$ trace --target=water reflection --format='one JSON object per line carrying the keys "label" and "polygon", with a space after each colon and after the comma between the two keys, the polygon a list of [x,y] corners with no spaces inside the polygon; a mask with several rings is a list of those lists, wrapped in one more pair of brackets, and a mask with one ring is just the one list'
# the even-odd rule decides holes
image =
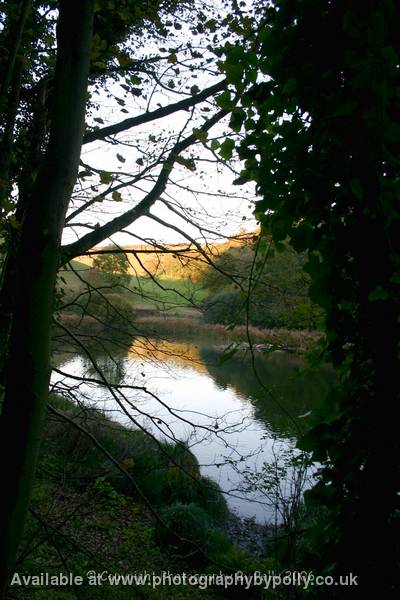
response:
{"label": "water reflection", "polygon": [[[82,382],[79,387],[79,394],[123,423],[144,427],[160,438],[186,440],[201,464],[203,473],[215,479],[224,490],[232,492],[227,498],[230,505],[244,516],[256,516],[260,521],[269,520],[272,516],[262,503],[262,498],[253,493],[243,499],[237,491],[241,485],[241,471],[258,469],[274,455],[276,438],[284,445],[297,434],[299,424],[303,427],[308,418],[297,418],[313,409],[326,395],[334,382],[334,373],[328,369],[312,372],[304,371],[305,363],[301,357],[284,353],[257,354],[255,361],[256,378],[249,352],[240,352],[222,365],[220,359],[222,350],[209,342],[194,343],[137,338],[129,348],[115,348],[111,354],[100,348],[91,350],[91,355],[96,364],[95,368],[89,358],[78,354],[62,363],[60,370],[76,377],[106,378],[113,387],[113,393],[103,385]],[[54,373],[53,383],[61,382],[60,374]]]}
{"label": "water reflection", "polygon": [[298,355],[281,352],[263,353],[254,353],[254,360],[250,352],[239,352],[221,365],[221,351],[211,347],[204,347],[201,351],[201,356],[215,382],[223,389],[230,388],[253,403],[255,418],[273,429],[278,436],[288,437],[297,435],[299,430],[303,429],[306,423],[304,415],[310,414],[326,397],[335,382],[336,377],[334,371],[327,366],[314,370],[307,368],[304,358]]}

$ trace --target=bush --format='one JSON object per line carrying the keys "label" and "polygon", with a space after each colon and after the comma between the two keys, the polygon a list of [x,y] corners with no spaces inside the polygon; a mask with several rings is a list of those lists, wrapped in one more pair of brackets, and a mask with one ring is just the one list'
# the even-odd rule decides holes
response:
{"label": "bush", "polygon": [[188,552],[193,550],[192,542],[201,547],[205,547],[212,527],[212,523],[209,516],[204,509],[193,503],[187,504],[177,503],[160,511],[160,516],[164,524],[158,522],[155,530],[156,539],[159,543],[169,547],[173,547],[181,552]]}
{"label": "bush", "polygon": [[205,552],[210,559],[219,562],[225,562],[226,557],[230,555],[234,547],[232,542],[228,536],[220,529],[216,528],[208,529],[208,534],[206,543],[205,548]]}
{"label": "bush", "polygon": [[228,514],[227,504],[217,483],[208,478],[201,476],[198,461],[184,444],[173,444],[163,442],[160,448],[154,445],[147,454],[147,459],[143,465],[144,455],[134,457],[134,466],[132,472],[146,496],[154,503],[158,505],[178,503],[188,504],[195,503],[207,512],[211,519],[215,522],[221,522],[225,520]]}
{"label": "bush", "polygon": [[[307,298],[300,296],[283,297],[277,294],[271,294],[263,297],[254,292],[248,305],[248,314],[249,324],[257,327],[266,328],[315,329],[322,329],[324,320],[323,310],[310,302]],[[203,312],[206,323],[230,325],[239,325],[244,323],[246,319],[246,303],[242,292],[236,290],[232,291],[224,291],[209,297],[203,304]]]}
{"label": "bush", "polygon": [[214,324],[218,323],[227,325],[234,324],[234,325],[244,323],[244,306],[242,294],[239,291],[235,290],[233,291],[224,291],[211,296],[203,303],[203,312],[205,322]]}
{"label": "bush", "polygon": [[[202,283],[213,294],[204,302],[204,318],[207,323],[232,324],[237,325],[245,322],[247,307],[249,324],[263,328],[322,329],[324,325],[323,310],[312,304],[309,294],[309,275],[303,270],[307,259],[304,253],[297,254],[286,243],[272,244],[266,239],[266,246],[265,254],[260,250],[256,256],[255,250],[245,245],[238,247],[228,247],[226,251],[219,255],[216,260],[217,266],[225,272],[234,275],[237,282],[241,282],[244,292],[232,288],[232,281],[219,271],[210,267],[204,272]],[[245,292],[250,288],[250,297],[247,303]]]}
{"label": "bush", "polygon": [[219,485],[214,481],[207,477],[203,477],[196,489],[196,501],[198,505],[204,509],[213,520],[214,523],[219,524],[223,523],[227,519],[229,512],[227,503]]}
{"label": "bush", "polygon": [[95,317],[106,325],[128,327],[134,321],[136,313],[131,302],[129,300],[126,295],[115,291],[115,289],[112,291],[102,290],[101,293],[94,291],[89,294],[82,295],[73,306],[74,311],[83,314],[87,313]]}
{"label": "bush", "polygon": [[[197,459],[183,443],[177,444],[166,442],[158,443],[141,431],[128,429],[117,423],[112,422],[95,408],[77,406],[73,403],[58,396],[53,396],[50,403],[75,420],[96,436],[97,440],[115,457],[132,476],[139,488],[152,504],[166,511],[167,518],[173,521],[175,513],[181,511],[188,514],[187,519],[192,519],[193,539],[199,543],[203,541],[199,535],[196,522],[200,531],[206,530],[225,521],[228,514],[227,504],[217,483],[201,476]],[[140,500],[132,483],[95,447],[90,439],[82,432],[73,428],[69,424],[55,416],[51,415],[48,421],[44,443],[42,447],[40,466],[47,471],[61,473],[70,486],[80,490],[91,489],[98,492],[102,490],[106,492],[106,500],[116,498],[118,501],[122,494]],[[186,507],[169,513],[162,507]],[[186,531],[184,524],[182,531],[178,525],[177,533]]]}

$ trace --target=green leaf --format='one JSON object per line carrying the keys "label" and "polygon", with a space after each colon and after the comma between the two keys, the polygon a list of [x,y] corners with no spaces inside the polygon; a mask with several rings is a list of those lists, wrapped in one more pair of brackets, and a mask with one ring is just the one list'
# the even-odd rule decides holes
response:
{"label": "green leaf", "polygon": [[246,56],[245,50],[243,46],[241,45],[235,45],[230,48],[227,53],[228,59],[229,62],[234,63],[245,58]]}
{"label": "green leaf", "polygon": [[234,132],[239,132],[246,117],[246,115],[245,111],[241,108],[235,108],[232,112],[230,121],[230,125]]}
{"label": "green leaf", "polygon": [[134,85],[138,85],[142,83],[142,82],[141,78],[136,75],[132,75],[130,78],[130,82]]}
{"label": "green leaf", "polygon": [[235,179],[232,183],[234,184],[232,185],[243,185],[249,181],[249,178],[245,175],[241,175]]}
{"label": "green leaf", "polygon": [[385,300],[389,297],[389,295],[388,291],[383,288],[382,286],[378,286],[369,294],[368,299],[368,300],[372,301]]}
{"label": "green leaf", "polygon": [[181,156],[179,156],[176,158],[176,162],[184,166],[189,170],[193,172],[196,170],[196,166],[195,163],[193,159],[188,159]]}
{"label": "green leaf", "polygon": [[333,117],[342,117],[350,115],[351,113],[357,109],[358,105],[356,101],[351,99],[350,99],[338,105],[335,109],[330,115],[331,119]]}
{"label": "green leaf", "polygon": [[355,196],[360,200],[363,196],[363,191],[361,183],[359,179],[355,178],[350,181],[350,187]]}
{"label": "green leaf", "polygon": [[291,94],[294,90],[296,87],[297,83],[296,79],[291,78],[290,80],[289,78],[283,87],[282,91],[287,94]]}
{"label": "green leaf", "polygon": [[94,174],[90,171],[88,170],[84,170],[80,172],[79,171],[78,178],[82,179],[89,176],[91,176]]}
{"label": "green leaf", "polygon": [[108,184],[112,182],[112,177],[111,173],[105,171],[101,171],[99,174],[101,183],[106,184]]}
{"label": "green leaf", "polygon": [[224,68],[228,81],[234,84],[238,84],[242,82],[244,70],[243,65],[237,63],[231,64],[233,63],[226,63]]}
{"label": "green leaf", "polygon": [[117,56],[117,59],[120,65],[123,66],[127,66],[131,61],[129,55],[124,52],[119,52]]}
{"label": "green leaf", "polygon": [[17,230],[21,229],[21,224],[14,215],[12,215],[8,217],[8,222],[9,224],[13,229]]}
{"label": "green leaf", "polygon": [[206,142],[208,138],[208,134],[207,132],[197,128],[193,128],[193,134],[199,141]]}
{"label": "green leaf", "polygon": [[396,63],[397,64],[399,59],[398,54],[393,46],[386,46],[381,49],[381,53],[383,57],[388,64],[391,68],[396,67]]}
{"label": "green leaf", "polygon": [[314,235],[314,231],[310,224],[304,222],[299,225],[291,230],[290,236],[293,247],[297,252],[302,252],[306,250],[311,246]]}
{"label": "green leaf", "polygon": [[229,110],[232,108],[233,104],[230,93],[230,92],[226,90],[216,98],[216,102],[219,107],[224,110]]}
{"label": "green leaf", "polygon": [[385,131],[385,138],[389,141],[396,142],[400,140],[400,126],[398,123],[392,122],[389,126]]}
{"label": "green leaf", "polygon": [[287,251],[287,247],[283,242],[279,241],[275,243],[274,248],[278,253],[281,253]]}
{"label": "green leaf", "polygon": [[228,160],[232,158],[233,150],[235,146],[235,144],[233,140],[227,137],[221,145],[219,150],[220,156],[226,160]]}
{"label": "green leaf", "polygon": [[317,283],[315,282],[311,284],[309,290],[309,294],[311,301],[327,309],[329,307],[330,299],[328,294],[326,290]]}
{"label": "green leaf", "polygon": [[117,191],[113,191],[112,195],[112,199],[117,202],[118,202],[122,201],[122,197],[120,193]]}
{"label": "green leaf", "polygon": [[5,212],[11,212],[15,207],[14,203],[8,199],[5,199],[2,204],[2,207]]}
{"label": "green leaf", "polygon": [[256,83],[258,76],[258,70],[255,68],[248,70],[246,74],[246,78],[248,82],[253,84]]}

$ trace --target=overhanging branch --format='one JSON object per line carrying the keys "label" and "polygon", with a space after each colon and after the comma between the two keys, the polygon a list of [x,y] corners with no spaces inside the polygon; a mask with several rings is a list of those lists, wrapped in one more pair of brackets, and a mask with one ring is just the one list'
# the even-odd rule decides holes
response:
{"label": "overhanging branch", "polygon": [[225,79],[206,89],[201,92],[190,97],[164,107],[161,107],[155,110],[144,113],[138,116],[126,119],[118,123],[86,133],[83,139],[83,144],[89,143],[98,140],[104,140],[106,137],[117,134],[142,124],[150,122],[164,117],[181,110],[186,110],[198,104],[224,90],[227,86],[227,82]]}
{"label": "overhanging branch", "polygon": [[[165,190],[169,179],[170,173],[180,153],[199,141],[198,134],[193,133],[176,144],[171,151],[162,168],[155,184],[151,191],[134,207],[121,215],[113,219],[104,225],[93,230],[75,242],[62,247],[61,252],[60,266],[64,265],[72,259],[83,254],[101,242],[122,229],[130,225],[140,217],[148,214],[151,207],[160,197]],[[208,132],[212,127],[229,113],[225,110],[221,110],[204,123],[198,131],[203,132]]]}

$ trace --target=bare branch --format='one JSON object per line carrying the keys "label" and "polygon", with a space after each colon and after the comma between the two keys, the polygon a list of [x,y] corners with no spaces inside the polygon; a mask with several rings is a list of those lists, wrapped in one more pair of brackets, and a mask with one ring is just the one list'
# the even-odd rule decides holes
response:
{"label": "bare branch", "polygon": [[181,110],[186,110],[213,96],[227,87],[227,81],[223,80],[201,92],[190,97],[164,107],[161,107],[153,111],[146,112],[138,116],[126,119],[116,124],[112,125],[90,132],[86,133],[83,140],[83,144],[89,143],[98,140],[103,140],[107,137],[127,130],[142,124],[150,122],[164,117]]}
{"label": "bare branch", "polygon": [[[87,234],[79,240],[61,248],[61,266],[68,262],[73,258],[81,255],[105,239],[131,224],[140,217],[148,214],[151,207],[160,197],[165,190],[169,179],[170,173],[180,153],[199,141],[197,135],[193,133],[179,142],[173,147],[160,172],[156,182],[152,190],[133,208],[129,210],[100,227]],[[203,126],[197,131],[206,132],[229,113],[225,110],[221,110],[203,124]]]}

